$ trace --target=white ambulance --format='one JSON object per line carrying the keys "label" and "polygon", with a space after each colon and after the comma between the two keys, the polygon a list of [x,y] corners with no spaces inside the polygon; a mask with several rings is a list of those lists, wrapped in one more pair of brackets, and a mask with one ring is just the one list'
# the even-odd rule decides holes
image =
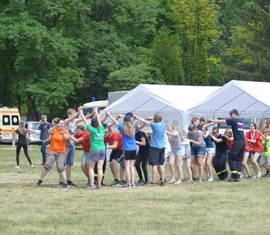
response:
{"label": "white ambulance", "polygon": [[9,143],[11,143],[14,137],[15,139],[16,135],[14,134],[16,129],[18,128],[20,120],[20,114],[18,109],[16,108],[0,107],[0,142]]}

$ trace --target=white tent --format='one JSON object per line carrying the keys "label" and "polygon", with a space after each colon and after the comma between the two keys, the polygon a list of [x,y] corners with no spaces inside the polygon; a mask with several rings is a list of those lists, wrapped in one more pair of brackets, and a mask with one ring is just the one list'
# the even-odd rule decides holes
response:
{"label": "white tent", "polygon": [[[119,113],[125,114],[127,112],[132,112],[137,115],[141,117],[145,117],[152,116],[156,113],[160,113],[163,117],[164,121],[169,121],[174,123],[177,130],[183,130],[187,128],[188,122],[186,116],[186,112],[189,108],[194,106],[200,101],[204,99],[209,95],[218,90],[221,87],[198,86],[170,85],[140,85],[135,88],[109,106],[107,108],[114,117]],[[101,111],[101,115],[105,113],[105,111]]]}
{"label": "white tent", "polygon": [[214,93],[203,100],[199,103],[192,107],[186,112],[189,118],[193,116],[199,116],[208,117],[214,119],[221,117],[229,117],[229,112],[234,108],[238,110],[240,118],[245,118],[249,117],[253,118],[258,117],[263,118],[270,117],[270,100],[269,95],[270,87],[270,83],[264,82],[242,81],[238,81],[232,80]]}

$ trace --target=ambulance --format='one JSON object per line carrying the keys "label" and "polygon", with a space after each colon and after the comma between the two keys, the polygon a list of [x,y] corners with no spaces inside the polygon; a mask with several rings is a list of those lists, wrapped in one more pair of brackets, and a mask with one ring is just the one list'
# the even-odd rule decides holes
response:
{"label": "ambulance", "polygon": [[0,142],[5,143],[11,143],[14,137],[15,139],[16,135],[14,134],[16,129],[18,128],[20,120],[20,114],[18,109],[16,108],[0,107]]}

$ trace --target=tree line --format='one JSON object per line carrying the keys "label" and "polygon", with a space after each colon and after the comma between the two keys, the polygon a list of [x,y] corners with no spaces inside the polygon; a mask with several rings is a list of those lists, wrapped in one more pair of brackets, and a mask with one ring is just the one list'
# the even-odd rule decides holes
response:
{"label": "tree line", "polygon": [[36,119],[38,114],[46,113],[50,116],[61,116],[68,107],[76,107],[80,104],[90,101],[92,96],[105,100],[108,91],[130,90],[141,84],[223,85],[232,79],[241,80],[268,81],[270,72],[270,38],[270,0],[147,0],[47,0],[1,0],[0,13],[0,102],[6,106],[18,106],[21,111],[30,120]]}

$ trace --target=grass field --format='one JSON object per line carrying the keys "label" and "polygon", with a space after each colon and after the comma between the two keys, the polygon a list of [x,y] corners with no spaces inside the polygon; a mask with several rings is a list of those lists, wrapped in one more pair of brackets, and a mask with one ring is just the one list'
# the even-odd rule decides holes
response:
{"label": "grass field", "polygon": [[[268,201],[270,193],[270,178],[263,178],[248,180],[244,179],[239,183],[220,182],[215,178],[214,182],[192,183],[183,182],[179,185],[167,185],[163,187],[151,187],[139,186],[132,189],[105,187],[100,190],[85,190],[86,179],[80,169],[81,150],[76,150],[75,162],[72,173],[72,179],[78,186],[66,190],[58,188],[59,178],[55,168],[48,174],[40,188],[36,188],[35,184],[39,177],[42,167],[38,165],[41,163],[41,156],[38,145],[30,145],[29,152],[35,168],[31,169],[21,151],[21,169],[13,169],[15,165],[15,150],[9,145],[0,145],[0,193],[1,197],[0,234],[16,234],[20,235],[45,234],[132,234],[138,235],[143,234],[215,234],[270,234],[269,221],[270,212]],[[113,179],[108,166],[104,184],[110,184]],[[166,178],[170,180],[170,173],[166,165]],[[149,167],[150,178],[152,172]]]}

